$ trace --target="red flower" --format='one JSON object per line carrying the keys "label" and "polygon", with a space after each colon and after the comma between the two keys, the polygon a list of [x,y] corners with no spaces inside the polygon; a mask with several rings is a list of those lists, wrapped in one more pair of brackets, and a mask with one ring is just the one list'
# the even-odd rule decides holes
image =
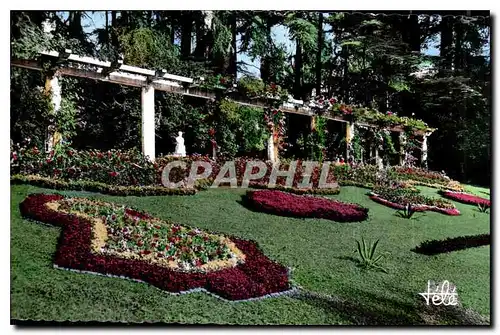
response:
{"label": "red flower", "polygon": [[13,154],[12,152],[12,157],[15,162],[18,158],[17,154],[16,153],[15,151]]}
{"label": "red flower", "polygon": [[213,137],[215,134],[215,129],[211,128],[209,131],[209,135]]}
{"label": "red flower", "polygon": [[258,210],[283,216],[323,218],[335,221],[348,222],[362,221],[367,219],[369,210],[358,205],[345,203],[329,199],[296,195],[290,193],[273,190],[261,190],[259,191],[251,191],[247,192],[247,196],[254,208]]}
{"label": "red flower", "polygon": [[67,153],[71,158],[73,155],[73,151],[69,150],[68,149]]}
{"label": "red flower", "polygon": [[336,99],[334,98],[330,98],[329,101],[331,104],[335,104],[336,103]]}
{"label": "red flower", "polygon": [[[64,231],[58,245],[58,250],[53,261],[56,266],[106,274],[110,274],[127,278],[145,281],[154,285],[161,289],[174,293],[191,290],[197,288],[204,288],[214,294],[234,301],[262,297],[270,294],[283,292],[290,289],[287,268],[267,258],[260,250],[256,242],[229,237],[236,247],[247,256],[245,264],[219,271],[213,271],[206,273],[179,272],[141,260],[133,260],[95,254],[91,253],[92,230],[89,221],[54,211],[45,207],[45,203],[62,199],[60,195],[37,194],[28,196],[20,205],[20,211],[22,216],[62,227]],[[166,260],[175,261],[177,256],[169,255]],[[146,255],[152,253],[149,249],[141,254]]]}
{"label": "red flower", "polygon": [[98,152],[97,155],[98,158],[100,159],[104,157],[104,155],[100,152]]}
{"label": "red flower", "polygon": [[114,171],[112,172],[111,172],[108,174],[112,177],[116,177],[119,173]]}
{"label": "red flower", "polygon": [[491,201],[487,199],[483,198],[473,195],[464,193],[460,193],[447,191],[441,191],[440,194],[446,198],[452,199],[452,200],[467,204],[476,205],[481,205],[489,207],[491,206]]}
{"label": "red flower", "polygon": [[270,87],[271,87],[272,90],[276,90],[277,89],[277,85],[275,83],[271,83]]}

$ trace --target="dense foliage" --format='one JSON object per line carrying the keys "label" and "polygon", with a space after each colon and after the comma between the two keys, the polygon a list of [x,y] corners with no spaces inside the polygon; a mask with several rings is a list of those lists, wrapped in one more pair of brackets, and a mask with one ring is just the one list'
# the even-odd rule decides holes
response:
{"label": "dense foliage", "polygon": [[[414,12],[401,15],[374,15],[358,13],[287,11],[104,11],[105,23],[91,32],[84,26],[91,12],[77,11],[65,13],[38,12],[11,12],[11,56],[20,59],[34,58],[41,49],[70,49],[75,53],[113,61],[121,55],[127,64],[165,70],[174,74],[206,79],[201,86],[221,88],[220,92],[235,91],[248,97],[284,99],[288,93],[297,99],[328,102],[327,114],[335,117],[409,129],[424,129],[428,125],[438,129],[429,139],[429,167],[434,170],[445,170],[454,178],[466,182],[488,183],[491,175],[491,115],[490,18],[482,13],[461,13],[467,16],[431,15]],[[265,127],[259,128],[261,120],[256,110],[232,107],[219,101],[213,103],[159,92],[156,96],[157,113],[156,128],[158,153],[173,152],[173,135],[180,130],[185,132],[188,151],[211,155],[215,147],[219,155],[265,155]],[[140,90],[82,79],[64,78],[62,115],[56,126],[57,131],[77,148],[127,149],[140,147]],[[11,138],[16,144],[27,138],[42,149],[47,127],[51,123],[50,110],[43,87],[48,68],[42,74],[22,69],[13,69],[11,76]],[[289,114],[287,118],[287,134],[281,154],[286,157],[331,159],[337,155],[344,155],[346,149],[334,141],[325,141],[324,137],[334,133],[332,122],[324,124],[325,135],[315,130],[299,115]],[[252,75],[239,57],[243,53],[260,62],[260,79]],[[283,26],[289,35],[292,50],[274,38],[272,29]],[[395,162],[395,146],[387,135],[383,136],[383,151],[390,153],[383,162]],[[423,53],[438,38],[438,55],[430,56]],[[420,157],[419,146],[412,146],[412,156]],[[52,25],[52,32],[44,33],[47,21]],[[357,143],[367,150],[368,143]],[[320,121],[315,129],[321,130]],[[417,142],[409,141],[409,147]]]}

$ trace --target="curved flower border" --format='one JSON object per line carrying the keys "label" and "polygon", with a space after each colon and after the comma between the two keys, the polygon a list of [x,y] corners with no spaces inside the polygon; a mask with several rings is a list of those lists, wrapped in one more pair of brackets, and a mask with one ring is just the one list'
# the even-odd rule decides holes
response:
{"label": "curved flower border", "polygon": [[316,197],[309,195],[296,195],[291,193],[275,190],[260,190],[256,191],[247,191],[246,201],[256,210],[282,216],[306,218],[321,218],[341,222],[358,222],[368,219],[368,209],[355,204],[346,203],[322,197]]}
{"label": "curved flower border", "polygon": [[171,293],[187,293],[196,290],[205,290],[221,298],[232,301],[246,300],[288,293],[292,289],[287,268],[265,256],[255,242],[232,237],[229,238],[246,256],[245,263],[232,268],[206,273],[195,272],[191,273],[176,271],[135,259],[123,259],[111,256],[93,254],[91,247],[91,221],[79,217],[51,210],[45,206],[46,203],[64,199],[62,195],[31,194],[20,205],[20,210],[23,217],[63,227],[59,244],[54,259],[54,265],[59,268],[69,269],[74,271],[95,273],[110,276],[115,276],[148,283],[156,287]]}
{"label": "curved flower border", "polygon": [[449,199],[462,203],[472,205],[485,205],[489,207],[491,206],[491,201],[487,199],[474,195],[462,192],[455,192],[451,191],[439,190],[438,193],[442,196]]}
{"label": "curved flower border", "polygon": [[[448,215],[455,216],[461,215],[459,209],[453,208],[449,209],[426,205],[420,204],[415,204],[413,208],[418,212],[428,211],[432,211]],[[405,205],[398,204],[387,200],[372,192],[369,192],[369,198],[376,202],[392,208],[397,209],[403,210],[405,207]]]}

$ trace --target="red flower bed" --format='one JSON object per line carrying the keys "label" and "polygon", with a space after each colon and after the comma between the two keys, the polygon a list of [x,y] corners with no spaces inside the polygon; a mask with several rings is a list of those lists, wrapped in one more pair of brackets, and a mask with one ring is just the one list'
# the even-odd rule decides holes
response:
{"label": "red flower bed", "polygon": [[318,218],[331,219],[329,220],[344,222],[353,222],[366,220],[368,216],[368,209],[362,207],[356,204],[349,204],[325,198],[306,196],[295,195],[290,193],[273,190],[261,190],[257,191],[247,191],[247,199],[252,207],[260,211],[283,216],[297,217]]}
{"label": "red flower bed", "polygon": [[[438,212],[444,214],[455,216],[460,215],[460,212],[455,208],[441,208],[433,206],[424,205],[420,205],[416,204],[418,205],[413,205],[414,210],[418,212],[428,211],[433,211]],[[395,203],[382,198],[377,195],[373,194],[369,197],[374,201],[389,207],[402,210],[404,209],[406,205]]]}
{"label": "red flower bed", "polygon": [[473,195],[459,192],[454,192],[441,190],[440,189],[439,194],[446,198],[459,202],[467,204],[476,205],[481,205],[489,207],[491,206],[491,204],[490,200]]}
{"label": "red flower bed", "polygon": [[[21,214],[25,217],[39,221],[63,227],[62,235],[55,255],[54,264],[59,267],[70,269],[124,277],[143,281],[170,292],[180,293],[196,289],[204,289],[220,297],[230,300],[243,300],[277,294],[289,290],[290,286],[287,268],[267,258],[260,250],[255,242],[229,237],[237,248],[245,254],[245,262],[234,267],[205,273],[197,272],[181,272],[149,263],[142,260],[117,258],[112,256],[93,253],[91,247],[91,227],[92,223],[88,220],[77,216],[49,209],[45,204],[49,202],[60,200],[65,197],[59,195],[34,194],[27,197],[20,205]],[[130,210],[129,213],[149,217],[145,214]]]}

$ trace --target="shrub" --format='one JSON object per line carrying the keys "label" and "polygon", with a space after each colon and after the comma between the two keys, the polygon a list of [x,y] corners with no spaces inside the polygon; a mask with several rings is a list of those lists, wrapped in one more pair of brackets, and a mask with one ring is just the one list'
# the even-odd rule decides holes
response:
{"label": "shrub", "polygon": [[455,251],[469,248],[478,247],[486,245],[490,245],[491,241],[490,234],[482,234],[478,235],[463,236],[454,238],[448,238],[444,240],[432,240],[426,241],[422,243],[411,251],[418,253],[428,255],[433,255]]}
{"label": "shrub", "polygon": [[30,175],[26,176],[22,175],[11,176],[11,184],[27,184],[45,188],[61,190],[69,190],[94,192],[119,196],[154,196],[177,195],[193,195],[196,193],[196,189],[179,188],[175,189],[159,186],[115,186],[93,181],[66,181],[53,179],[45,177]]}
{"label": "shrub", "polygon": [[350,204],[325,198],[296,195],[276,190],[261,190],[257,191],[247,191],[247,201],[256,210],[278,215],[283,216],[311,218],[322,218],[342,222],[353,222],[366,220],[368,217],[368,209],[355,204]]}

